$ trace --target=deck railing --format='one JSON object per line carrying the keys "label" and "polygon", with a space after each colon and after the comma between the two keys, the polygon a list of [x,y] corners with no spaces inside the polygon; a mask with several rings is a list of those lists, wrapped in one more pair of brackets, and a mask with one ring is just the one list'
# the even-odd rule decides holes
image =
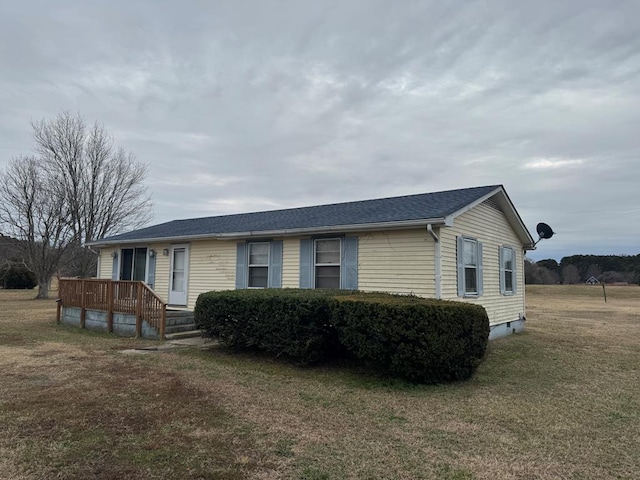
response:
{"label": "deck railing", "polygon": [[143,320],[159,332],[160,338],[164,338],[166,322],[166,303],[151,290],[144,282],[136,281],[118,281],[102,279],[91,279],[59,278],[58,322],[60,319],[60,311],[62,306],[76,307],[81,309],[80,318],[80,325],[84,329],[86,309],[107,311],[107,324],[109,333],[113,332],[113,313],[121,313],[135,315],[136,319],[136,335],[140,337]]}

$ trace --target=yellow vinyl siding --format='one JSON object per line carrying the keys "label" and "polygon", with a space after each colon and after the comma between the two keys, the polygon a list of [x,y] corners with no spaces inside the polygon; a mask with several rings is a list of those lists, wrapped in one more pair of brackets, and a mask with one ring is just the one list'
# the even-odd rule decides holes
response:
{"label": "yellow vinyl siding", "polygon": [[101,248],[100,251],[99,261],[99,265],[98,278],[103,279],[112,279],[112,267],[113,263],[112,252],[119,250],[115,248]]}
{"label": "yellow vinyl siding", "polygon": [[[522,244],[502,211],[488,201],[455,218],[452,227],[441,227],[435,231],[440,237],[441,261],[441,291],[443,299],[466,301],[480,304],[486,309],[492,324],[515,320],[524,314],[524,276]],[[358,289],[365,291],[377,291],[406,294],[411,293],[425,297],[436,297],[435,241],[424,228],[358,233]],[[188,306],[193,309],[199,293],[215,290],[235,289],[237,240],[222,241],[213,239],[189,242]],[[456,237],[461,235],[477,239],[483,243],[483,295],[477,298],[461,298],[457,296]],[[282,288],[299,288],[300,237],[283,238]],[[517,291],[516,295],[501,295],[500,290],[499,250],[501,246],[513,247],[515,254]],[[172,246],[168,243],[154,243],[147,246],[156,250],[155,292],[163,299],[168,299],[170,271],[170,256],[164,256],[162,252]],[[102,248],[100,258],[100,278],[112,278],[112,252],[118,248]]]}
{"label": "yellow vinyl siding", "polygon": [[427,297],[435,297],[435,259],[434,241],[425,229],[364,233],[359,236],[358,249],[358,289],[365,291],[379,291],[405,294],[410,293]]}
{"label": "yellow vinyl siding", "polygon": [[170,243],[155,243],[148,246],[156,251],[156,258],[155,283],[153,289],[155,293],[165,301],[168,299],[169,281],[170,255],[164,255],[163,251],[166,249],[170,251]]}
{"label": "yellow vinyl siding", "polygon": [[300,275],[300,237],[288,238],[283,239],[282,280],[282,288],[299,288],[300,283],[299,279]]}
{"label": "yellow vinyl siding", "polygon": [[[442,277],[442,299],[468,301],[482,305],[486,310],[492,324],[515,320],[524,314],[524,273],[522,244],[503,213],[487,203],[483,203],[454,219],[454,227],[441,229]],[[462,298],[457,296],[457,273],[456,236],[467,236],[483,243],[483,276],[484,294],[477,298]],[[517,293],[513,295],[501,295],[500,290],[500,278],[499,249],[502,245],[514,248],[517,282]]]}
{"label": "yellow vinyl siding", "polygon": [[[202,293],[214,290],[224,290],[235,289],[237,241],[204,240],[190,243],[189,248],[188,302],[188,307],[193,309],[198,296]],[[167,279],[169,275],[167,271]]]}
{"label": "yellow vinyl siding", "polygon": [[[188,302],[188,307],[193,308],[199,294],[207,291],[233,289],[235,288],[236,253],[236,241],[229,241],[207,240],[188,243],[189,251],[188,265],[189,271],[187,282]],[[156,250],[156,264],[154,292],[164,300],[168,302],[171,256],[162,254],[164,249],[171,250],[171,243],[154,243],[145,246]],[[107,279],[112,278],[112,259],[111,254],[114,250],[119,251],[120,247],[115,248],[102,248],[100,259],[100,278]]]}

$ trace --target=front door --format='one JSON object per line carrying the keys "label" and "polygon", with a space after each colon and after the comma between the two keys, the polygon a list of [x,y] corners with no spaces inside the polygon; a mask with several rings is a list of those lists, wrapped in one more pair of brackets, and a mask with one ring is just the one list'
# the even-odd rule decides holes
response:
{"label": "front door", "polygon": [[172,245],[171,250],[171,258],[170,279],[168,303],[174,305],[187,305],[187,290],[188,268],[188,245]]}

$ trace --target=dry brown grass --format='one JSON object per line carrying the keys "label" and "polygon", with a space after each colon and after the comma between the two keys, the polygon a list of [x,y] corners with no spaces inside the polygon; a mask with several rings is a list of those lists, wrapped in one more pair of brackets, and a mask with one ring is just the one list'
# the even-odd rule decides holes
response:
{"label": "dry brown grass", "polygon": [[492,342],[487,360],[470,382],[440,386],[415,386],[378,379],[334,367],[304,370],[261,357],[231,355],[223,349],[127,356],[119,352],[141,342],[55,326],[53,302],[29,300],[26,293],[0,292],[0,478],[170,478],[413,479],[417,478],[464,479],[578,479],[637,478],[640,467],[640,346],[639,327],[640,287],[609,287],[606,305],[599,287],[553,287],[528,287],[529,320],[526,333]]}

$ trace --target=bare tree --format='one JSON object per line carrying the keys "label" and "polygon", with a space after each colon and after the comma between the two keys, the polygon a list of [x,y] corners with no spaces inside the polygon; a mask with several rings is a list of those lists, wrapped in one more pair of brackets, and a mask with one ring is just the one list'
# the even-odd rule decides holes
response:
{"label": "bare tree", "polygon": [[152,211],[149,196],[143,182],[146,176],[146,167],[123,149],[115,146],[112,137],[97,123],[88,129],[81,116],[64,112],[52,119],[32,123],[37,156],[24,156],[13,160],[5,171],[0,173],[0,229],[9,236],[21,241],[20,260],[36,275],[39,285],[38,298],[47,298],[51,276],[63,268],[67,274],[78,276],[95,275],[97,259],[95,253],[82,246],[87,242],[143,225],[150,220]]}
{"label": "bare tree", "polygon": [[580,274],[576,266],[571,264],[566,266],[562,270],[563,284],[576,284],[581,282]]}
{"label": "bare tree", "polygon": [[34,273],[38,282],[38,298],[47,298],[51,278],[59,268],[62,256],[75,239],[70,220],[70,212],[68,206],[68,196],[47,174],[40,159],[24,156],[12,160],[2,176],[0,184],[0,223],[4,231],[8,232],[11,237],[22,241],[13,242],[19,257],[26,267]]}
{"label": "bare tree", "polygon": [[593,276],[597,279],[602,275],[601,269],[599,265],[597,264],[590,264],[586,272],[585,276],[587,279]]}
{"label": "bare tree", "polygon": [[545,284],[550,285],[559,283],[559,277],[557,273],[544,266],[539,263],[534,262],[527,258],[525,258],[525,283],[530,284]]}
{"label": "bare tree", "polygon": [[69,269],[75,276],[92,276],[96,270],[96,256],[87,249],[80,248],[83,243],[144,225],[151,219],[151,203],[143,182],[146,176],[146,165],[136,162],[133,155],[114,145],[113,139],[98,122],[88,129],[81,116],[64,112],[52,120],[32,123],[37,151],[44,160],[51,177],[55,178],[60,187],[69,193],[68,201],[73,232],[76,239]]}

